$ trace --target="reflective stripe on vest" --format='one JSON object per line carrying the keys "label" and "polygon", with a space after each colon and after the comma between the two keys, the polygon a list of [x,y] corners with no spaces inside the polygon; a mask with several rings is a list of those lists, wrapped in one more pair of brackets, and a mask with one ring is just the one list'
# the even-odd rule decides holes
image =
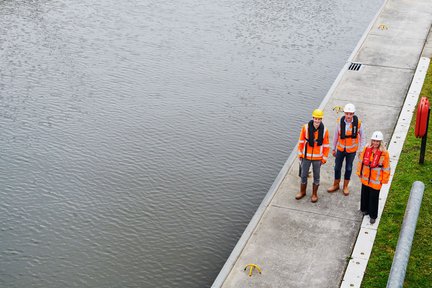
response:
{"label": "reflective stripe on vest", "polygon": [[381,182],[376,180],[370,179],[370,181],[367,177],[362,176],[362,180],[365,180],[367,183],[368,181],[369,180],[369,182],[377,185],[381,184]]}

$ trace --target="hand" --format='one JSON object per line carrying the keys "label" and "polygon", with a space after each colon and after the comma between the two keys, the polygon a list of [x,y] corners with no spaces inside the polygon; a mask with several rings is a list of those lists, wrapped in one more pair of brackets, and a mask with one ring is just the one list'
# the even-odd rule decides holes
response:
{"label": "hand", "polygon": [[321,164],[324,165],[326,162],[326,160],[321,160]]}
{"label": "hand", "polygon": [[332,154],[335,158],[336,156],[336,150],[332,150]]}

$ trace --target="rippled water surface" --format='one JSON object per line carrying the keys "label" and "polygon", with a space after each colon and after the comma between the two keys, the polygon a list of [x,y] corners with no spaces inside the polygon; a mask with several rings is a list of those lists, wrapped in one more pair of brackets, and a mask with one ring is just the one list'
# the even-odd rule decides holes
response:
{"label": "rippled water surface", "polygon": [[84,0],[23,1],[0,0],[0,198],[0,287],[206,287],[210,286],[297,141],[300,126],[322,100],[382,2],[377,0],[355,1],[269,0],[265,1],[225,0],[138,1]]}

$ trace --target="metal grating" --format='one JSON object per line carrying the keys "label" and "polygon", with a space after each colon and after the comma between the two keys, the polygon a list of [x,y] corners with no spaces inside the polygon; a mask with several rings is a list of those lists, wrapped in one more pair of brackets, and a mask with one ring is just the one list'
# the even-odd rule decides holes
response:
{"label": "metal grating", "polygon": [[363,64],[357,63],[351,63],[348,69],[348,70],[355,71],[359,71],[362,65]]}

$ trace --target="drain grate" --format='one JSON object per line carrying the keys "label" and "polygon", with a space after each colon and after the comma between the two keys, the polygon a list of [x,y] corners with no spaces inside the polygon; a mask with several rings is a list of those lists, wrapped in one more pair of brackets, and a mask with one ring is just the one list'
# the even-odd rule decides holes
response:
{"label": "drain grate", "polygon": [[362,65],[363,64],[357,63],[351,63],[348,69],[348,70],[355,71],[359,71]]}

